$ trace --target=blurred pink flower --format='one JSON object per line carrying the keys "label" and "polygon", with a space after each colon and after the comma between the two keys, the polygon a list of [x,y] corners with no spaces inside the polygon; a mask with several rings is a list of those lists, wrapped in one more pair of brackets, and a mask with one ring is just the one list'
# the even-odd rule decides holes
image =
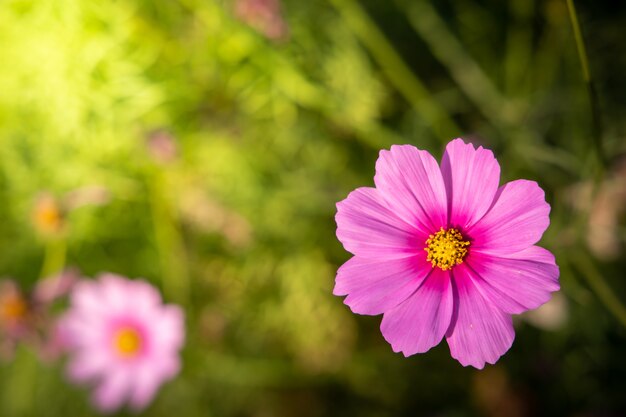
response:
{"label": "blurred pink flower", "polygon": [[279,0],[236,0],[235,11],[238,18],[268,38],[274,40],[278,40],[287,37],[288,32],[288,28],[281,14]]}
{"label": "blurred pink flower", "polygon": [[165,130],[156,130],[150,133],[149,133],[146,139],[146,146],[149,154],[153,159],[156,162],[163,164],[171,163],[176,160],[178,153],[178,148],[174,136]]}
{"label": "blurred pink flower", "polygon": [[92,399],[96,407],[105,412],[113,411],[127,402],[133,410],[141,410],[151,402],[161,384],[175,376],[180,370],[179,351],[184,343],[184,315],[180,307],[175,305],[164,305],[158,292],[154,287],[143,281],[134,281],[107,272],[94,281],[85,280],[77,284],[70,296],[70,308],[60,321],[59,326],[60,335],[70,355],[67,374],[75,383],[95,383],[95,388]]}
{"label": "blurred pink flower", "polygon": [[587,181],[578,183],[565,190],[564,198],[576,209],[586,213],[587,220],[586,240],[590,251],[598,258],[604,260],[611,260],[619,258],[624,252],[623,239],[620,235],[623,228],[623,215],[626,211],[626,156],[622,155],[609,168],[605,177],[597,184],[593,181]]}
{"label": "blurred pink flower", "polygon": [[337,204],[337,236],[347,250],[355,255],[338,270],[334,295],[347,295],[345,302],[355,313],[373,315],[384,314],[381,326],[382,334],[396,352],[402,352],[406,356],[426,352],[446,337],[452,355],[463,365],[482,369],[486,363],[494,363],[511,347],[514,337],[511,316],[540,306],[549,300],[552,292],[559,289],[559,270],[551,253],[535,244],[548,226],[550,206],[545,202],[543,190],[533,181],[516,180],[499,187],[500,168],[491,151],[465,143],[459,138],[448,143],[440,167],[429,153],[409,145],[392,146],[390,151],[382,150],[376,165],[375,188],[358,188]]}

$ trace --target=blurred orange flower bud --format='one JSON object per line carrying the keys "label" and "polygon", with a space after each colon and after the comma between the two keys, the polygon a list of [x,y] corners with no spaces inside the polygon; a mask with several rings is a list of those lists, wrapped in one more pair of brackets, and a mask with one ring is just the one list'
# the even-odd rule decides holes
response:
{"label": "blurred orange flower bud", "polygon": [[0,332],[6,337],[18,337],[23,334],[28,325],[30,309],[26,299],[14,281],[3,278],[0,282]]}
{"label": "blurred orange flower bud", "polygon": [[42,193],[37,199],[34,206],[32,216],[33,225],[37,232],[45,236],[54,236],[59,234],[63,231],[64,225],[64,214],[57,199],[52,195],[48,193]]}

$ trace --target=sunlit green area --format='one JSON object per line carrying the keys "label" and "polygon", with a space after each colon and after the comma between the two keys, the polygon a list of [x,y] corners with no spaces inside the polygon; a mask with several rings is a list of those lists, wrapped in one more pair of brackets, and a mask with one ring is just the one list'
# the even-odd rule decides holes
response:
{"label": "sunlit green area", "polygon": [[[626,408],[626,284],[625,278],[626,136],[626,5],[609,1],[575,3],[586,49],[582,63],[567,0],[443,0],[329,0],[325,1],[213,0],[148,1],[10,0],[0,5],[0,274],[17,280],[26,292],[39,280],[68,267],[78,268],[86,277],[109,271],[133,278],[142,277],[159,287],[166,301],[182,305],[187,315],[187,338],[181,375],[165,385],[143,414],[153,416],[554,416],[616,416]],[[393,352],[379,332],[380,317],[356,316],[332,292],[336,269],[350,257],[335,237],[335,204],[356,187],[372,186],[377,152],[395,143],[411,143],[440,157],[447,142],[457,136],[494,150],[502,168],[502,181],[525,178],[540,182],[552,207],[551,224],[540,244],[553,252],[561,269],[561,290],[545,308],[516,319],[516,341],[500,362],[481,371],[463,367],[451,357],[445,342],[425,354],[406,358]],[[89,402],[89,389],[67,383],[63,361],[44,361],[29,345],[21,345],[0,363],[0,416],[98,416]]]}

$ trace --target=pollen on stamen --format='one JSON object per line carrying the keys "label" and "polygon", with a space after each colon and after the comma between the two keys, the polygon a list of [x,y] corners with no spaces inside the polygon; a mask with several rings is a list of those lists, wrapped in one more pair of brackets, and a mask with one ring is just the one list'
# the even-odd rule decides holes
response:
{"label": "pollen on stamen", "polygon": [[433,268],[438,267],[445,271],[450,269],[456,265],[461,264],[468,252],[470,242],[465,240],[461,234],[457,229],[453,228],[445,230],[442,226],[437,233],[431,234],[425,242],[426,246],[424,249],[427,253],[427,259],[431,264]]}

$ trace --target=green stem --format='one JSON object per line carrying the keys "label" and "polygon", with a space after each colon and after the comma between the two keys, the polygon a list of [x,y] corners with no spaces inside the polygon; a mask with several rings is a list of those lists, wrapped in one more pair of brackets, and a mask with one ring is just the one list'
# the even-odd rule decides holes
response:
{"label": "green stem", "polygon": [[416,111],[431,127],[436,135],[441,139],[443,143],[447,143],[451,138],[458,136],[460,129],[444,108],[435,101],[422,82],[411,70],[392,46],[383,33],[357,2],[353,0],[331,0],[331,2],[340,13],[357,36],[369,50],[395,88],[403,95]]}
{"label": "green stem", "polygon": [[515,124],[511,117],[511,107],[480,67],[466,51],[463,46],[448,28],[433,6],[429,2],[418,1],[411,3],[408,7],[408,16],[410,24],[427,44],[431,52],[448,70],[450,74],[462,91],[475,103],[486,118],[496,127],[501,127],[503,123]]}
{"label": "green stem", "polygon": [[600,165],[600,172],[599,177],[602,176],[603,170],[606,165],[606,160],[603,148],[603,141],[601,117],[599,107],[598,95],[591,76],[587,54],[584,39],[573,0],[566,0],[576,43],[584,80],[585,81],[590,103],[591,111],[594,146]]}
{"label": "green stem", "polygon": [[618,320],[626,328],[626,308],[616,296],[604,279],[602,275],[588,254],[581,250],[580,252],[570,259],[586,279],[592,289],[596,294],[600,300],[605,306]]}
{"label": "green stem", "polygon": [[187,302],[189,297],[189,278],[185,252],[177,222],[169,200],[164,194],[166,187],[163,186],[163,179],[159,172],[152,172],[149,187],[150,200],[157,251],[161,265],[161,270],[163,289],[165,294],[168,299],[181,303]]}
{"label": "green stem", "polygon": [[567,0],[567,4],[571,21],[573,28],[575,40],[577,45],[578,53],[580,59],[584,80],[589,83],[591,80],[586,50],[582,33],[578,20],[577,14],[573,0]]}
{"label": "green stem", "polygon": [[20,346],[15,353],[15,357],[12,362],[7,378],[4,378],[5,386],[2,395],[2,415],[6,410],[6,415],[22,417],[31,416],[35,415],[34,408],[37,403],[35,396],[38,381],[39,365],[37,358],[32,351],[24,346]]}
{"label": "green stem", "polygon": [[44,279],[60,272],[64,268],[65,264],[67,246],[65,238],[56,238],[47,241],[45,246],[44,259],[40,273],[40,279]]}

